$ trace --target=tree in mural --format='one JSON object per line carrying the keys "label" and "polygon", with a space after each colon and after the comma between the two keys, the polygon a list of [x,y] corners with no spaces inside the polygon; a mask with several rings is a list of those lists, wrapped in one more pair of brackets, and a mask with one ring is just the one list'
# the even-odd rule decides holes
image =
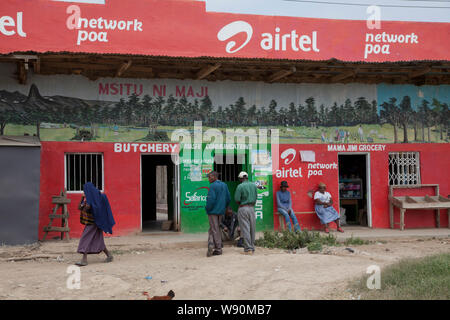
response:
{"label": "tree in mural", "polygon": [[342,124],[341,117],[341,113],[338,107],[336,101],[331,108],[331,109],[328,116],[328,124],[332,126],[338,126]]}
{"label": "tree in mural", "polygon": [[403,141],[404,143],[408,143],[408,125],[411,121],[413,116],[413,111],[411,107],[411,101],[409,96],[404,96],[399,106],[399,121],[403,129],[404,140]]}
{"label": "tree in mural", "polygon": [[257,109],[256,105],[251,105],[253,106],[249,108],[247,112],[247,120],[248,118],[247,125],[248,125],[252,126],[257,125]]}
{"label": "tree in mural", "polygon": [[422,141],[425,141],[425,128],[427,128],[428,135],[428,141],[431,141],[430,131],[430,127],[432,122],[432,118],[431,111],[429,107],[429,102],[425,99],[424,99],[419,107],[419,111],[418,112],[421,119],[422,127]]}
{"label": "tree in mural", "polygon": [[205,96],[200,102],[200,114],[203,122],[209,125],[211,125],[211,116],[213,109],[213,107],[211,99],[210,100],[209,96]]}
{"label": "tree in mural", "polygon": [[393,97],[389,99],[389,102],[385,102],[381,104],[382,109],[380,111],[380,116],[385,122],[389,123],[393,126],[394,130],[394,142],[397,143],[398,141],[398,135],[397,130],[400,124],[400,114],[398,106],[396,104],[397,99]]}
{"label": "tree in mural", "polygon": [[444,134],[443,134],[449,120],[448,119],[448,106],[446,103],[442,103],[436,99],[434,98],[433,98],[431,106],[433,107],[431,111],[432,113],[433,122],[438,128],[439,126],[439,131],[440,139],[443,140],[444,138]]}
{"label": "tree in mural", "polygon": [[147,94],[142,98],[142,105],[143,121],[143,125],[147,127],[149,125],[151,117],[151,114],[153,105],[152,100],[154,99]]}
{"label": "tree in mural", "polygon": [[344,103],[344,105],[343,109],[344,113],[342,117],[343,119],[343,125],[349,126],[350,125],[355,125],[354,121],[355,117],[355,110],[352,104],[350,99],[347,98]]}
{"label": "tree in mural", "polygon": [[306,124],[306,116],[305,118],[306,112],[304,111],[306,111],[305,107],[300,103],[298,107],[297,108],[297,112],[298,118],[297,125],[301,126]]}
{"label": "tree in mural", "polygon": [[319,124],[323,126],[326,126],[328,123],[328,109],[325,109],[325,108],[324,104],[321,104],[319,108],[318,119]]}
{"label": "tree in mural", "polygon": [[378,111],[378,107],[377,102],[376,100],[372,100],[371,109],[371,118],[370,122],[374,124],[378,124],[379,120]]}
{"label": "tree in mural", "polygon": [[[448,141],[449,139],[450,117],[449,103],[443,103],[441,113],[442,113],[441,118],[442,124],[441,124],[445,133],[445,141]],[[442,136],[441,140],[443,138]]]}
{"label": "tree in mural", "polygon": [[358,124],[365,124],[370,123],[371,108],[370,105],[365,98],[366,97],[359,97],[355,102],[355,113],[356,117],[353,122],[355,122]]}
{"label": "tree in mural", "polygon": [[294,126],[298,125],[298,117],[297,108],[296,108],[294,103],[292,101],[289,105],[288,115],[289,123],[290,126]]}
{"label": "tree in mural", "polygon": [[0,111],[0,135],[4,135],[5,128],[8,123],[20,123],[23,119],[19,112],[18,112],[14,109],[4,109]]}
{"label": "tree in mural", "polygon": [[[116,102],[81,100],[83,99],[57,96],[44,98],[39,93],[36,86],[32,85],[29,92],[28,97],[19,93],[7,93],[2,96],[0,107],[0,134],[4,134],[7,123],[35,125],[38,135],[41,122],[61,123],[75,127],[91,126],[91,131],[95,133],[96,124],[149,127],[149,138],[156,137],[155,133],[159,125],[172,126],[192,126],[194,120],[202,120],[205,125],[218,127],[243,126],[281,126],[286,127],[307,126],[336,127],[340,131],[350,131],[350,138],[354,132],[338,127],[345,126],[349,127],[362,124],[392,124],[394,133],[394,142],[401,141],[398,132],[399,127],[403,129],[403,142],[409,142],[413,138],[408,136],[408,130],[414,129],[414,141],[432,141],[432,132],[436,132],[436,139],[448,141],[449,133],[449,105],[434,98],[431,102],[424,100],[413,109],[410,96],[404,96],[401,101],[391,98],[381,104],[379,114],[377,101],[359,97],[353,102],[347,98],[342,105],[336,102],[328,104],[316,101],[314,97],[308,97],[301,103],[297,104],[293,102],[283,106],[273,98],[268,104],[260,106],[251,105],[242,97],[225,107],[215,105],[208,95],[199,100],[190,100],[186,97],[175,98],[174,96],[152,98],[148,95],[140,96],[133,94]],[[420,126],[423,135],[420,140]],[[159,138],[165,135],[157,133]]]}
{"label": "tree in mural", "polygon": [[317,111],[315,105],[315,99],[312,97],[309,98],[305,100],[306,106],[305,114],[306,122],[310,125],[314,125],[317,121],[318,117],[317,115]]}

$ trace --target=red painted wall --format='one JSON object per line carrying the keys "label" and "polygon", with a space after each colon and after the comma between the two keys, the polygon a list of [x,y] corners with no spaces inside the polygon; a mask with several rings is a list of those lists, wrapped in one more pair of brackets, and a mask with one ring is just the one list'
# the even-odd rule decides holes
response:
{"label": "red painted wall", "polygon": [[[140,150],[127,152],[114,152],[114,143],[66,142],[42,142],[41,156],[41,176],[39,222],[39,239],[43,238],[43,227],[49,223],[48,216],[54,207],[51,201],[53,195],[57,195],[64,186],[64,153],[69,152],[99,152],[104,154],[104,191],[109,199],[116,223],[113,231],[115,235],[124,235],[140,231],[141,226],[140,197]],[[420,151],[421,179],[423,184],[440,184],[440,194],[446,196],[450,194],[450,170],[448,166],[450,155],[450,144],[387,144],[384,151],[370,151],[371,174],[372,222],[374,228],[389,228],[388,183],[388,153],[398,151]],[[319,182],[324,181],[335,200],[334,208],[338,210],[338,169],[324,169],[322,176],[316,175],[308,178],[308,164],[300,161],[299,150],[315,150],[316,163],[331,164],[338,162],[338,151],[328,151],[328,144],[283,144],[278,146],[280,154],[287,149],[292,148],[296,150],[296,158],[287,166],[279,157],[280,169],[301,169],[302,177],[279,177],[274,173],[273,178],[274,194],[277,190],[282,180],[288,181],[293,201],[293,208],[302,227],[320,229],[321,225],[314,212],[313,201],[307,194],[310,189],[315,191]],[[435,227],[434,212],[430,211],[408,211],[405,218],[406,228]],[[70,193],[69,197],[73,202],[68,206],[70,215],[69,224],[71,229],[70,236],[76,238],[80,236],[84,226],[79,223],[79,212],[77,207],[82,195]],[[432,194],[431,188],[417,191],[397,191],[396,195],[419,195]],[[447,212],[441,210],[441,226],[445,228],[448,224]],[[274,217],[274,226],[277,230],[279,226],[278,218]],[[399,212],[395,210],[395,221],[399,222]],[[57,237],[60,233],[49,233],[49,238]],[[276,163],[275,149],[273,145],[274,163]],[[276,200],[274,196],[274,208],[276,208]]]}
{"label": "red painted wall", "polygon": [[[41,153],[40,207],[39,214],[39,240],[44,236],[43,227],[48,224],[49,220],[48,216],[55,206],[51,203],[53,195],[58,195],[64,186],[64,153],[69,152],[96,152],[103,153],[104,163],[104,192],[109,200],[116,224],[113,230],[113,235],[124,235],[139,231],[141,227],[141,210],[140,205],[141,201],[140,180],[140,151],[134,152],[133,148],[128,152],[114,152],[114,143],[86,142],[42,142]],[[81,199],[81,193],[69,193],[68,197],[73,201],[68,206],[70,215],[69,222],[70,236],[76,238],[81,236],[84,226],[80,224],[78,205]],[[48,239],[60,235],[59,233],[49,233]],[[59,223],[60,220],[53,220]]]}
{"label": "red painted wall", "polygon": [[[446,197],[450,194],[449,182],[450,178],[450,170],[448,165],[450,157],[450,144],[386,144],[384,151],[370,151],[370,166],[372,217],[372,227],[377,228],[389,228],[388,175],[388,152],[411,151],[420,152],[420,167],[422,184],[440,184],[440,194]],[[283,144],[278,146],[280,156],[286,149],[293,148],[296,152],[295,159],[286,166],[283,159],[278,158],[280,169],[296,169],[301,168],[303,177],[277,177],[275,171],[273,177],[274,194],[278,191],[280,182],[284,180],[288,181],[292,198],[294,210],[301,226],[310,229],[318,229],[322,228],[318,217],[310,212],[314,210],[313,201],[306,193],[310,190],[316,191],[318,183],[322,181],[327,184],[327,189],[334,199],[334,208],[339,211],[338,198],[338,169],[323,169],[323,176],[312,176],[308,178],[308,163],[300,161],[299,150],[310,150],[315,151],[316,163],[326,164],[331,163],[338,163],[338,151],[328,151],[328,145],[322,144]],[[430,210],[423,211],[407,211],[405,218],[406,228],[431,228],[435,227],[434,211]],[[417,190],[396,190],[395,195],[417,195],[434,194],[430,187]],[[441,227],[445,227],[449,224],[446,210],[441,210]],[[280,228],[278,218],[274,217],[274,229]],[[395,210],[394,221],[399,223],[399,211]],[[274,207],[276,211],[276,200],[274,196]]]}

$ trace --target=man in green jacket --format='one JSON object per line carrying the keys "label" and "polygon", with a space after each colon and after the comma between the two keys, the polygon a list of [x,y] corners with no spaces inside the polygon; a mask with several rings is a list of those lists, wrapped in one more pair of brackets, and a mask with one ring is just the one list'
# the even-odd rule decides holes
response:
{"label": "man in green jacket", "polygon": [[208,246],[207,257],[214,255],[222,255],[222,243],[220,227],[221,218],[222,218],[230,202],[231,198],[227,185],[218,179],[218,172],[213,171],[208,174],[208,178],[210,185],[207,197],[206,210],[210,226],[208,233]]}
{"label": "man in green jacket", "polygon": [[239,225],[241,232],[241,236],[243,239],[244,250],[243,254],[253,255],[255,248],[255,237],[256,221],[254,208],[257,198],[257,189],[255,184],[248,181],[248,174],[242,170],[238,177],[241,182],[238,186],[235,193],[235,202],[239,205],[238,214]]}

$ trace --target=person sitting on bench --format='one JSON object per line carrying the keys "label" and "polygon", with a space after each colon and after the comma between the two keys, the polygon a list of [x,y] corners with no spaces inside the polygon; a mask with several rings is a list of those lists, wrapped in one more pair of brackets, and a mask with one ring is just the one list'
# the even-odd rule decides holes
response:
{"label": "person sitting on bench", "polygon": [[301,231],[298,221],[292,208],[292,203],[291,196],[289,191],[287,191],[288,185],[287,181],[282,181],[280,186],[280,190],[276,193],[277,201],[277,208],[278,212],[284,216],[287,228],[292,231],[290,219],[291,218],[294,225],[294,231]]}
{"label": "person sitting on bench", "polygon": [[318,187],[318,191],[314,195],[315,207],[315,211],[321,222],[321,224],[325,224],[325,232],[329,234],[329,223],[333,221],[337,224],[337,231],[344,232],[340,225],[339,215],[337,211],[332,207],[333,201],[330,193],[326,191],[326,186],[322,181]]}

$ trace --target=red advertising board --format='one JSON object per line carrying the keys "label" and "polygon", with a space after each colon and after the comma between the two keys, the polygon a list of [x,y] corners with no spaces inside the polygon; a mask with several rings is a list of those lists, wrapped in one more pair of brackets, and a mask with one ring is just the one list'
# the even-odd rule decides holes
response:
{"label": "red advertising board", "polygon": [[247,58],[327,60],[333,58],[345,61],[361,61],[374,62],[428,60],[450,60],[449,40],[450,23],[383,21],[380,29],[368,29],[366,21],[305,18],[207,12],[204,2],[189,0],[106,0],[104,4],[93,4],[44,0],[2,0],[0,4],[0,54],[30,51],[42,53],[53,52],[134,54],[161,56]]}

